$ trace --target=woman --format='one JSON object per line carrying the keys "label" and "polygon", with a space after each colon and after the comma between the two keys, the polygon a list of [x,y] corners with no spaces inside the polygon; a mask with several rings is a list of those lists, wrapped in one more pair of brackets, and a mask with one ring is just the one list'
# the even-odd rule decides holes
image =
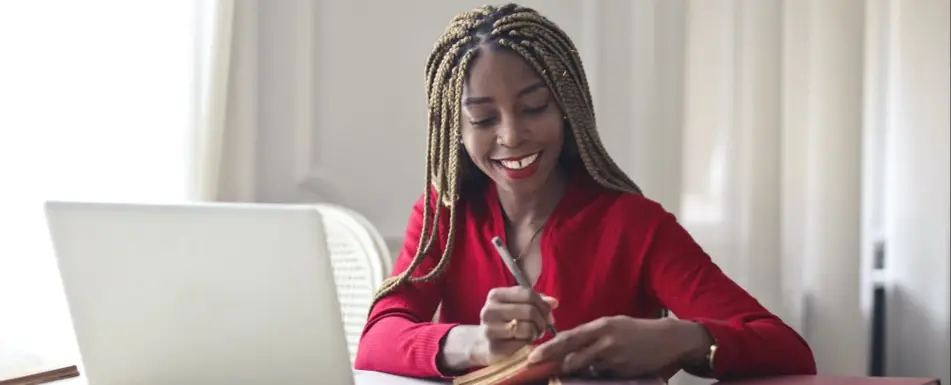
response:
{"label": "woman", "polygon": [[[725,275],[666,210],[640,194],[640,190],[607,155],[596,132],[594,109],[579,55],[565,32],[533,10],[511,4],[499,7],[488,6],[457,15],[436,44],[426,66],[426,88],[429,99],[429,138],[425,192],[415,205],[393,274],[379,289],[361,340],[354,367],[416,377],[451,377],[485,365],[528,344],[538,344],[529,360],[562,360],[565,373],[582,370],[634,377],[677,364],[696,375],[720,378],[775,374],[811,374],[816,370],[812,353],[802,338]],[[518,287],[490,242],[496,235],[501,237],[535,290]],[[680,319],[655,316],[668,308]],[[554,337],[544,331],[549,323],[561,331]]]}

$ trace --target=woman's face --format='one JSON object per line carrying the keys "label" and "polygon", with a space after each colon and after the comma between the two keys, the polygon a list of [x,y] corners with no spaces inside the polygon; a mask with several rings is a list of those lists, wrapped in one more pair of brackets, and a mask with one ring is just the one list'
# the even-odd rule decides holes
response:
{"label": "woman's face", "polygon": [[541,76],[519,55],[508,50],[483,48],[479,55],[469,67],[469,76],[463,88],[461,123],[463,144],[472,161],[499,186],[511,191],[530,194],[539,191],[557,166],[564,140],[564,121],[562,112]]}

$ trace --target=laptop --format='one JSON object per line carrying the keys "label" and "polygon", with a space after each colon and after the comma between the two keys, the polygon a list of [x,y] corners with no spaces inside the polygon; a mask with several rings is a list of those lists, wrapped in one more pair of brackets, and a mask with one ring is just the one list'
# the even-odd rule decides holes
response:
{"label": "laptop", "polygon": [[321,216],[316,208],[296,205],[249,204],[143,204],[52,201],[45,205],[47,220],[81,356],[83,374],[89,385],[249,384],[310,385],[319,383],[349,385],[354,382]]}

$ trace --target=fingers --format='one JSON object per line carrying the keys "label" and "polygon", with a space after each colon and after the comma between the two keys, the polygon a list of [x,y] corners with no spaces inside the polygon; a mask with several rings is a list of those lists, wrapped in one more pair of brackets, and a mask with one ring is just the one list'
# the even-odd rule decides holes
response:
{"label": "fingers", "polygon": [[552,339],[540,345],[534,349],[528,359],[530,363],[534,363],[551,360],[562,360],[571,353],[579,351],[593,344],[603,336],[608,335],[607,331],[610,326],[608,319],[603,318],[582,325],[574,329],[562,332]]}
{"label": "fingers", "polygon": [[[559,303],[557,299],[553,297],[543,295],[542,300],[546,302],[552,310],[556,309],[558,307]],[[546,317],[548,324],[554,324],[555,322],[554,317],[552,312],[549,312],[547,318]]]}
{"label": "fingers", "polygon": [[[483,308],[481,315],[482,323],[488,326],[486,330],[488,338],[514,338],[532,340],[541,335],[548,325],[555,322],[550,310],[557,305],[557,300],[549,296],[542,297],[532,289],[516,286],[492,289],[489,293],[486,304]],[[504,324],[513,320],[526,321],[529,325],[519,325],[514,331],[515,337],[511,337],[514,333]],[[533,330],[527,330],[526,327],[532,327]]]}
{"label": "fingers", "polygon": [[[524,321],[519,323],[519,330],[524,326],[532,328],[532,334],[540,334],[546,327],[546,317],[534,306],[526,304],[498,303],[489,304],[483,309],[482,316],[482,322],[492,330],[495,330],[507,328],[507,323],[513,320]],[[526,338],[527,339],[534,339],[534,335]]]}
{"label": "fingers", "polygon": [[596,341],[596,336],[591,333],[579,333],[575,330],[571,330],[566,332],[562,332],[550,340],[536,347],[528,357],[528,363],[535,363],[553,360],[562,360],[569,354]]}
{"label": "fingers", "polygon": [[600,357],[604,357],[606,352],[615,346],[613,338],[609,336],[604,336],[599,338],[593,343],[582,348],[567,355],[563,363],[563,371],[566,373],[571,373],[587,367],[599,361]]}
{"label": "fingers", "polygon": [[[552,308],[538,293],[531,289],[518,286],[513,287],[495,288],[488,293],[487,302],[508,303],[519,303],[530,304],[537,307],[541,314],[548,314]],[[557,302],[554,298],[548,297]]]}
{"label": "fingers", "polygon": [[511,321],[507,322],[498,322],[486,323],[484,326],[486,335],[489,339],[496,340],[500,340],[513,339],[529,341],[536,339],[540,332],[533,323],[515,320],[514,327]]}

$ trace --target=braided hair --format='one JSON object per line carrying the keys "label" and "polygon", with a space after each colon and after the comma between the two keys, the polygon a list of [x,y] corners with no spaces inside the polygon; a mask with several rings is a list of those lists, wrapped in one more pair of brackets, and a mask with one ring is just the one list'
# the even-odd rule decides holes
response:
{"label": "braided hair", "polygon": [[390,293],[405,282],[429,281],[442,273],[449,264],[455,237],[457,201],[469,191],[476,191],[487,182],[488,177],[478,169],[459,144],[461,135],[461,96],[469,65],[482,48],[511,50],[526,60],[543,79],[565,114],[566,139],[561,162],[581,163],[597,184],[617,191],[641,194],[640,189],[614,162],[606,152],[596,131],[593,103],[580,57],[571,40],[557,25],[533,9],[513,4],[499,6],[485,6],[456,15],[435,44],[425,66],[425,87],[428,98],[428,149],[425,179],[426,190],[434,186],[437,201],[448,208],[449,221],[446,245],[437,265],[422,277],[411,276],[438,237],[437,232],[441,209],[431,210],[434,203],[431,194],[424,194],[423,225],[417,251],[410,264],[404,271],[383,281],[374,298],[374,302]]}

